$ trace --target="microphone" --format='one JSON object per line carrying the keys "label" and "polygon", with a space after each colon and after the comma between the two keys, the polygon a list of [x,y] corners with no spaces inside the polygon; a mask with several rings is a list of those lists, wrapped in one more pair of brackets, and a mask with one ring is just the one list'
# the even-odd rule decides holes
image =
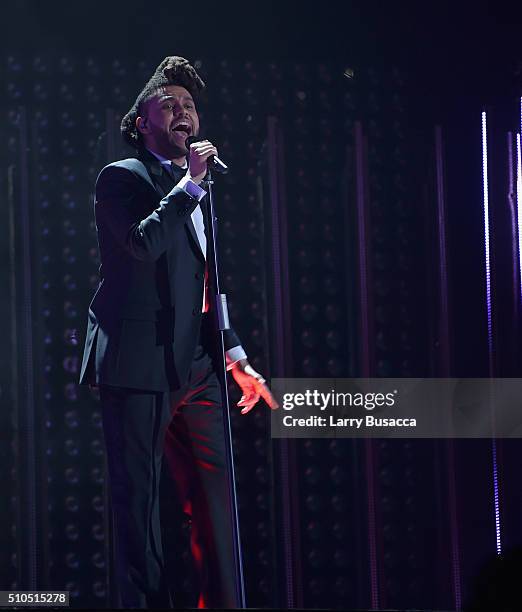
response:
{"label": "microphone", "polygon": [[[228,166],[218,157],[213,155],[208,158],[207,161],[212,169],[219,173],[224,174],[228,173]],[[201,141],[203,139],[193,136],[189,136],[185,141],[185,145],[188,150],[191,144]]]}

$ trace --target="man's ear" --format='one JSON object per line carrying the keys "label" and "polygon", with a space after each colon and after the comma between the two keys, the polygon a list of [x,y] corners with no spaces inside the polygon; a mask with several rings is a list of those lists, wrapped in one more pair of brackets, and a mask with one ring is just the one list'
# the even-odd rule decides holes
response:
{"label": "man's ear", "polygon": [[138,116],[136,119],[136,127],[139,132],[143,134],[150,132],[147,118],[145,117]]}

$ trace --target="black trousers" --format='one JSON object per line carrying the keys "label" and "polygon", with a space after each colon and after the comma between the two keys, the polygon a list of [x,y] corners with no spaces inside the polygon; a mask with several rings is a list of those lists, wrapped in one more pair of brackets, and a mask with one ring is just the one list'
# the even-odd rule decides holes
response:
{"label": "black trousers", "polygon": [[121,607],[153,609],[173,606],[166,579],[161,537],[159,491],[162,463],[165,458],[186,512],[191,515],[191,546],[200,584],[200,607],[237,608],[233,547],[232,514],[230,506],[221,401],[220,385],[204,342],[200,342],[196,350],[188,382],[182,389],[173,393],[160,393],[101,386],[100,390],[115,540],[115,572]]}

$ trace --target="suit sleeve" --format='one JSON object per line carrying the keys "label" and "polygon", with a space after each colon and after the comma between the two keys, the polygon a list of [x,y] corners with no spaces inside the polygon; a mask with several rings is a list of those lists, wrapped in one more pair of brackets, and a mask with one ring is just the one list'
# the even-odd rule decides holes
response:
{"label": "suit sleeve", "polygon": [[223,336],[227,369],[231,369],[232,365],[241,359],[246,359],[247,355],[238,336],[232,328],[224,331]]}
{"label": "suit sleeve", "polygon": [[156,261],[172,242],[198,204],[198,200],[188,194],[177,185],[158,203],[158,208],[146,216],[142,211],[147,210],[148,187],[141,178],[131,170],[118,166],[111,166],[104,167],[97,180],[96,185],[95,207],[97,224],[107,226],[117,243],[135,259],[149,262]]}

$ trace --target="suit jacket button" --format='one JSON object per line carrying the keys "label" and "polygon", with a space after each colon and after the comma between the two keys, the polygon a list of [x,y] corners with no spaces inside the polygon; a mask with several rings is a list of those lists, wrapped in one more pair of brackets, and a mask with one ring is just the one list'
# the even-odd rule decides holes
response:
{"label": "suit jacket button", "polygon": [[194,276],[195,276],[195,279],[199,280],[201,278],[201,274],[198,272],[196,272]]}
{"label": "suit jacket button", "polygon": [[198,310],[195,306],[192,311],[193,316],[196,316],[198,312]]}

